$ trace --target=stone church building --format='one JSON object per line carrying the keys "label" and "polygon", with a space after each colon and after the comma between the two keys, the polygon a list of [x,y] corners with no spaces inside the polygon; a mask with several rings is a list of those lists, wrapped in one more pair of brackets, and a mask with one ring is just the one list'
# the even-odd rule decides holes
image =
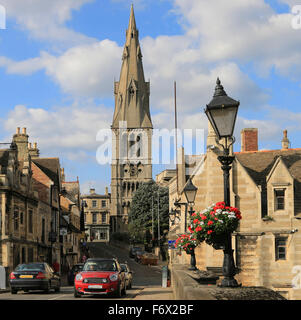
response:
{"label": "stone church building", "polygon": [[[301,149],[291,149],[286,130],[284,134],[280,150],[258,150],[258,129],[242,129],[241,136],[241,151],[234,153],[235,158],[230,175],[231,206],[236,206],[242,211],[242,218],[238,230],[232,236],[232,241],[234,252],[234,258],[238,272],[235,277],[243,286],[264,286],[280,292],[286,299],[301,299],[301,163]],[[170,210],[177,210],[179,218],[170,225],[169,239],[177,239],[177,234],[185,233],[185,214],[188,222],[188,214],[184,206],[176,206],[175,202],[186,202],[183,190],[189,177],[198,189],[195,202],[194,210],[201,211],[210,205],[224,199],[223,188],[223,174],[220,163],[217,158],[222,152],[216,141],[215,133],[209,122],[209,130],[207,140],[207,151],[194,165],[194,172],[189,174],[185,160],[184,150],[180,148],[180,155],[183,159],[182,164],[169,182],[170,202]],[[222,275],[221,270],[223,262],[223,251],[214,249],[203,242],[196,249],[197,267],[201,270],[212,270]],[[190,258],[186,253],[180,253],[175,250],[170,250],[171,263],[185,263],[189,264]]]}
{"label": "stone church building", "polygon": [[127,231],[128,215],[133,195],[141,182],[146,182],[152,180],[152,130],[153,128],[150,113],[149,101],[150,91],[150,83],[145,81],[142,60],[142,55],[139,40],[139,33],[136,25],[133,7],[132,5],[128,28],[126,32],[126,41],[123,52],[122,59],[122,65],[120,75],[120,80],[114,84],[115,108],[111,129],[113,138],[112,145],[111,186],[111,221],[110,221],[112,232],[122,232]]}

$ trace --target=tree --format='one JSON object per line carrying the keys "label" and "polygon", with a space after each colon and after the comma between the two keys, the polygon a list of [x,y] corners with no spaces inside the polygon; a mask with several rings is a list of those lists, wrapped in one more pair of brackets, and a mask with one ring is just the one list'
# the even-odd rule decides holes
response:
{"label": "tree", "polygon": [[140,184],[132,200],[129,216],[129,230],[131,237],[149,243],[151,239],[158,239],[158,193],[159,195],[159,220],[160,238],[163,238],[165,235],[163,231],[169,228],[169,193],[168,188],[159,186],[153,181]]}

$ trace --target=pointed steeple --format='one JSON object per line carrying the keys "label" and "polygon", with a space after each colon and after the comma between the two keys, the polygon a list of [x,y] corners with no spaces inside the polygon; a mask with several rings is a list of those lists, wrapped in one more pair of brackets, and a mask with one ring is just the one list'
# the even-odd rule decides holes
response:
{"label": "pointed steeple", "polygon": [[133,3],[131,6],[131,10],[129,23],[128,30],[136,30],[136,24],[134,12]]}
{"label": "pointed steeple", "polygon": [[112,128],[119,128],[119,121],[127,121],[127,128],[152,128],[149,106],[149,96],[150,92],[149,87],[149,82],[145,82],[142,60],[142,55],[139,40],[139,33],[136,24],[133,6],[132,4],[128,28],[126,32],[126,41],[123,52],[122,59],[123,61],[121,69],[119,82],[115,82],[114,92],[115,96],[115,110],[113,120]]}

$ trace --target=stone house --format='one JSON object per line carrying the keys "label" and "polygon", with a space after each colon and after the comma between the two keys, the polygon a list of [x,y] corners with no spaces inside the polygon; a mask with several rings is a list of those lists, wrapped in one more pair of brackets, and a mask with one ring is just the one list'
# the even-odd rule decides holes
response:
{"label": "stone house", "polygon": [[[301,269],[301,195],[300,191],[301,173],[301,149],[290,149],[286,130],[284,134],[281,149],[261,151],[258,150],[258,129],[245,129],[241,131],[242,151],[234,153],[235,158],[230,175],[231,205],[239,208],[242,213],[242,218],[237,232],[232,235],[235,262],[239,273],[234,277],[245,286],[264,286],[280,292],[285,297],[289,299],[301,299],[301,278],[297,271]],[[183,189],[189,177],[198,189],[196,197],[194,209],[199,212],[213,203],[223,200],[223,174],[220,163],[216,157],[221,154],[220,148],[217,144],[214,131],[210,125],[207,140],[207,151],[202,160],[196,161],[194,171],[188,173],[187,166],[183,160],[182,165],[178,165],[178,175],[170,180],[169,186],[170,194],[170,210],[176,210],[178,218],[170,227],[170,239],[175,239],[177,234],[183,233],[187,227],[188,217]],[[197,267],[203,270],[210,269],[220,272],[223,261],[223,251],[214,249],[206,244],[202,243],[196,248]],[[176,262],[189,263],[191,257],[170,249],[171,264]],[[182,158],[185,153],[182,149]],[[177,202],[183,204],[176,206]]]}
{"label": "stone house", "polygon": [[[66,182],[63,172],[63,177],[62,188],[65,192],[61,197],[60,205],[61,203],[62,215],[63,219],[67,222],[67,227],[64,233],[61,232],[61,234],[64,238],[64,252],[65,260],[64,265],[68,265],[69,267],[79,262],[80,258],[80,242],[82,237],[82,233],[80,230],[80,188],[79,181]],[[64,172],[64,169],[61,170]]]}
{"label": "stone house", "polygon": [[[0,264],[6,268],[8,273],[14,269],[20,263],[39,261],[45,261],[51,264],[56,260],[60,265],[65,261],[66,253],[64,246],[64,237],[60,235],[62,210],[60,202],[62,193],[62,180],[59,158],[41,158],[36,144],[28,143],[28,136],[24,127],[21,132],[18,127],[11,144],[1,144],[7,148],[0,150],[0,206],[1,210],[0,219]],[[77,199],[72,202],[71,211],[72,218],[70,223],[65,221],[67,227],[74,233],[78,233],[79,217],[79,193]],[[74,240],[76,251],[78,251],[78,241]],[[77,180],[76,187],[79,192],[79,183]],[[67,188],[72,198],[74,194]]]}
{"label": "stone house", "polygon": [[95,189],[90,189],[90,194],[84,195],[81,196],[81,199],[86,203],[86,207],[84,208],[85,222],[86,233],[89,240],[104,242],[109,242],[110,238],[110,217],[111,199],[111,195],[108,191],[108,188],[104,189],[106,190],[104,195],[98,194],[95,191]]}
{"label": "stone house", "polygon": [[0,187],[1,219],[0,242],[0,264],[4,266],[9,273],[18,263],[36,260],[38,257],[37,223],[36,223],[38,211],[38,194],[34,189],[32,181],[31,159],[26,152],[28,135],[27,136],[25,127],[20,133],[20,128],[18,128],[11,144],[5,149],[0,150]]}

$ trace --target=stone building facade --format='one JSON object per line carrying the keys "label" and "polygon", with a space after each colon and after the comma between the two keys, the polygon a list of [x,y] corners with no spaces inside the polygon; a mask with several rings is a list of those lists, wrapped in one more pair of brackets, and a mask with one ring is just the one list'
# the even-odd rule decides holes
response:
{"label": "stone building facade", "polygon": [[142,60],[141,48],[139,42],[139,33],[136,25],[133,7],[132,5],[129,24],[126,34],[126,42],[124,48],[122,59],[122,64],[119,82],[115,82],[114,88],[115,100],[115,110],[111,127],[113,140],[112,149],[111,182],[111,220],[112,232],[122,232],[127,231],[128,215],[133,195],[141,182],[147,182],[152,180],[152,125],[149,106],[150,87],[150,83],[145,81]]}
{"label": "stone building facade", "polygon": [[26,152],[27,144],[22,144],[28,137],[24,127],[21,134],[19,127],[10,146],[5,149],[0,150],[0,163],[1,167],[0,180],[1,221],[0,246],[0,264],[7,268],[8,273],[19,263],[28,261],[28,259],[36,259],[38,254],[37,227],[36,221],[38,212],[38,195],[33,188],[32,179],[31,161]]}
{"label": "stone building facade", "polygon": [[98,194],[95,191],[95,189],[90,189],[90,194],[82,195],[81,198],[86,204],[84,208],[85,222],[85,227],[89,242],[90,241],[109,242],[110,238],[110,217],[111,199],[111,195],[108,191],[107,187],[104,195]]}
{"label": "stone building facade", "polygon": [[80,230],[80,213],[81,209],[80,202],[80,188],[79,181],[71,181],[69,182],[65,181],[64,169],[62,169],[62,185],[63,195],[60,196],[60,202],[62,213],[62,217],[67,223],[66,228],[61,228],[60,232],[60,236],[63,237],[64,249],[64,255],[65,260],[63,264],[69,268],[81,260],[80,244],[82,237],[82,233]]}
{"label": "stone building facade", "polygon": [[[235,158],[230,175],[231,205],[239,208],[242,213],[242,219],[237,232],[233,234],[232,241],[234,250],[234,258],[238,269],[237,280],[245,286],[264,286],[280,292],[285,297],[289,299],[301,299],[301,278],[297,271],[301,268],[301,191],[300,187],[301,177],[301,149],[290,149],[286,130],[280,150],[258,151],[258,129],[242,129],[242,151],[234,154]],[[214,131],[209,123],[207,143],[207,151],[193,174],[188,174],[184,164],[179,166],[177,176],[171,180],[169,185],[170,195],[170,210],[178,210],[179,221],[170,226],[170,239],[175,239],[179,233],[185,233],[185,206],[175,206],[175,201],[182,203],[186,202],[183,189],[189,177],[198,189],[196,197],[194,209],[199,212],[213,203],[223,200],[223,174],[220,163],[216,157],[221,154],[220,148],[217,144]],[[209,269],[221,271],[223,260],[223,251],[214,249],[203,242],[196,248],[197,267],[203,270]],[[190,256],[170,249],[171,262],[189,263]],[[177,192],[177,182],[180,187]],[[184,153],[182,149],[182,157]]]}
{"label": "stone building facade", "polygon": [[[20,263],[24,263],[38,261],[44,261],[50,264],[56,261],[62,266],[65,257],[64,240],[60,234],[61,225],[62,209],[60,201],[60,197],[62,193],[62,182],[59,158],[41,158],[36,143],[32,144],[28,142],[29,137],[24,127],[22,131],[18,127],[16,134],[13,136],[12,143],[6,144],[6,148],[0,150],[0,206],[1,210],[0,219],[0,264],[6,268],[8,273],[14,269]],[[69,222],[65,225],[69,226]]]}

